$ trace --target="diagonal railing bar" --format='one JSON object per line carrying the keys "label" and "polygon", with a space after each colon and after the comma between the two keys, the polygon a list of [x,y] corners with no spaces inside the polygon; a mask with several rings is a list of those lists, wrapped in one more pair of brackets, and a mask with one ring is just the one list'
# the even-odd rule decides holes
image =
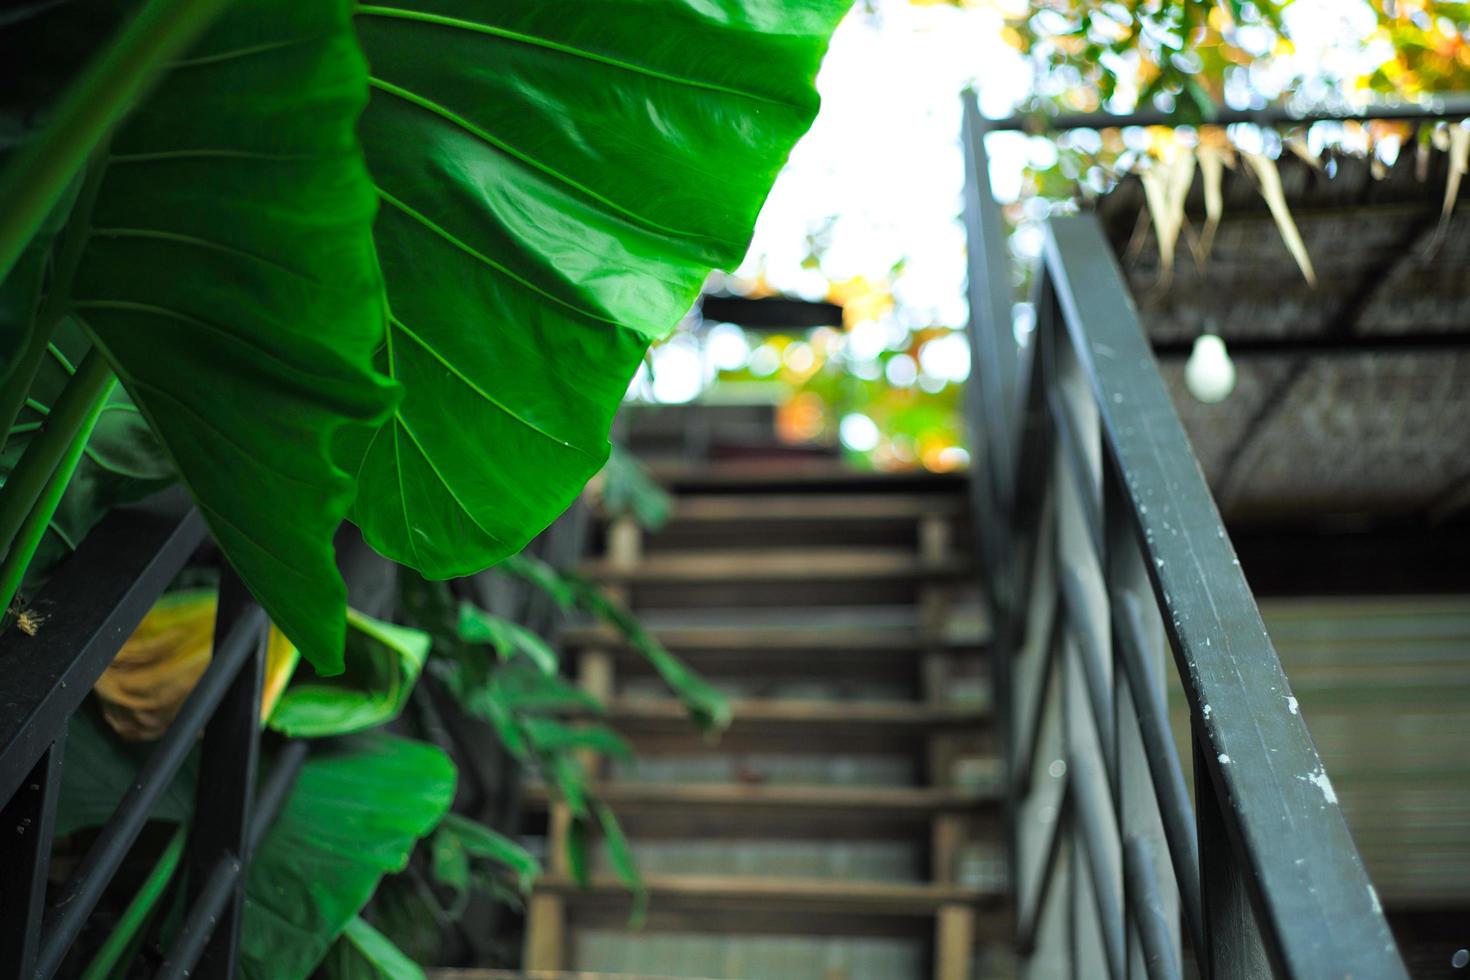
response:
{"label": "diagonal railing bar", "polygon": [[1124,843],[1124,870],[1129,919],[1133,925],[1142,948],[1145,971],[1148,980],[1178,980],[1182,975],[1178,951],[1173,943],[1168,916],[1149,855],[1147,842],[1136,836],[1129,836]]}
{"label": "diagonal railing bar", "polygon": [[1034,898],[1017,910],[1016,947],[1024,954],[1034,951],[1041,918],[1046,908],[1051,889],[1057,886],[1056,870],[1068,838],[1074,803],[1070,780],[1062,784],[1062,793],[1057,804],[1055,816],[1050,825],[1039,873],[1039,887]]}
{"label": "diagonal railing bar", "polygon": [[1103,231],[1092,215],[1053,219],[1047,239],[1047,274],[1054,283],[1071,345],[1089,377],[1102,421],[1107,457],[1131,506],[1137,544],[1150,559],[1149,573],[1203,745],[1206,773],[1222,800],[1224,823],[1244,867],[1258,924],[1278,970],[1291,976],[1396,976],[1405,972],[1360,858],[1210,494],[1149,349]]}
{"label": "diagonal railing bar", "polygon": [[15,831],[0,836],[0,857],[10,876],[0,894],[0,976],[42,980],[57,975],[179,768],[204,734],[201,769],[211,773],[208,786],[202,779],[184,881],[189,889],[190,918],[164,969],[167,976],[229,977],[238,973],[234,959],[240,932],[241,887],[251,852],[278,811],[300,765],[305,746],[286,744],[255,808],[255,760],[260,734],[260,690],[266,617],[227,567],[222,570],[222,597],[210,664],[65,883],[46,888],[69,722],[97,681],[152,606],[206,539],[206,526],[182,490],[171,490],[113,512],[91,531],[75,554],[58,568],[34,602],[42,611],[58,610],[34,636],[13,629],[0,638],[0,657],[8,666],[0,682],[0,698],[10,707],[0,715],[0,827]]}
{"label": "diagonal railing bar", "polygon": [[1133,695],[1137,721],[1171,859],[1182,900],[1185,924],[1194,948],[1202,948],[1204,934],[1199,879],[1198,842],[1194,831],[1195,819],[1182,768],[1161,700],[1154,692],[1162,692],[1162,686],[1152,675],[1151,665],[1145,660],[1142,622],[1137,600],[1126,594],[1114,600],[1113,619],[1124,677]]}
{"label": "diagonal railing bar", "polygon": [[[1013,453],[976,482],[1003,486],[990,500],[1007,506],[981,515],[980,533],[1008,541],[1003,560],[988,558],[987,573],[1008,583],[993,592],[998,682],[1018,685],[998,695],[1017,709],[1004,722],[1012,864],[1018,871],[1017,947],[1025,957],[1040,952],[1078,972],[1154,980],[1181,976],[1185,941],[1208,980],[1253,976],[1402,978],[1408,975],[1142,329],[1108,241],[1092,214],[1052,218],[1035,284],[1036,326],[1026,350],[1010,346],[1008,273],[991,260],[1004,251],[998,207],[985,188],[984,124],[967,98],[966,119],[970,209],[972,330],[980,363],[967,411],[975,442],[989,453],[1009,443]],[[1192,806],[1166,708],[1162,675],[1171,656],[1190,708],[1196,805]],[[1069,902],[1047,902],[1059,881],[1068,885]],[[1068,948],[1036,950],[1042,935]],[[1084,873],[1093,887],[1081,890],[1069,878]],[[987,369],[983,361],[1002,347],[1006,355]]]}

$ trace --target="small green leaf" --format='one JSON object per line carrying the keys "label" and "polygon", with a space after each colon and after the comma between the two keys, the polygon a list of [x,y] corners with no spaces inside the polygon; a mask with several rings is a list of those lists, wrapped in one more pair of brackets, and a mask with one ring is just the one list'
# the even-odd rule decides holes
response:
{"label": "small green leaf", "polygon": [[324,980],[425,980],[425,975],[421,967],[402,952],[390,940],[361,917],[356,917],[351,920],[333,945],[317,974]]}
{"label": "small green leaf", "polygon": [[459,608],[458,635],[463,642],[475,644],[489,644],[494,646],[500,659],[505,660],[518,653],[524,655],[545,674],[555,674],[558,668],[559,659],[556,653],[541,637],[517,623],[484,611],[469,602],[462,602]]}
{"label": "small green leaf", "polygon": [[573,816],[585,816],[587,812],[587,776],[578,760],[569,754],[549,754],[541,756],[541,764],[544,775],[556,789]]}
{"label": "small green leaf", "polygon": [[602,503],[604,510],[613,515],[631,515],[642,528],[655,532],[666,524],[672,512],[673,502],[669,494],[649,476],[634,456],[621,446],[613,444],[609,459],[603,470]]}
{"label": "small green leaf", "polygon": [[605,725],[597,724],[569,725],[549,718],[531,717],[522,720],[522,727],[531,746],[541,752],[560,752],[585,749],[624,760],[632,760],[633,752],[626,740]]}
{"label": "small green leaf", "polygon": [[537,714],[603,713],[604,707],[595,696],[558,676],[508,666],[495,672],[490,683],[492,694],[505,706],[506,710],[518,716]]}
{"label": "small green leaf", "polygon": [[629,928],[640,928],[646,916],[647,900],[647,891],[628,840],[614,812],[605,803],[598,801],[593,808],[602,829],[603,838],[608,850],[609,859],[617,876],[634,893],[634,904],[630,917]]}
{"label": "small green leaf", "polygon": [[390,721],[400,714],[424,665],[432,642],[428,633],[376,620],[355,610],[348,610],[349,629],[344,672],[332,677],[317,676],[310,679],[299,677],[283,693],[268,721],[269,727],[290,737],[324,737],[364,730]]}
{"label": "small green leaf", "polygon": [[586,813],[575,815],[568,828],[565,840],[565,851],[572,877],[579,887],[586,888],[590,886],[589,829]]}
{"label": "small green leaf", "polygon": [[530,852],[513,840],[480,823],[456,814],[449,814],[441,825],[440,832],[452,835],[458,842],[461,849],[469,856],[494,862],[510,868],[514,873],[517,885],[522,892],[528,892],[541,872],[541,865]]}
{"label": "small green leaf", "polygon": [[468,853],[458,834],[446,831],[442,824],[434,836],[431,847],[431,870],[435,881],[453,890],[458,898],[462,898],[470,883],[470,861]]}

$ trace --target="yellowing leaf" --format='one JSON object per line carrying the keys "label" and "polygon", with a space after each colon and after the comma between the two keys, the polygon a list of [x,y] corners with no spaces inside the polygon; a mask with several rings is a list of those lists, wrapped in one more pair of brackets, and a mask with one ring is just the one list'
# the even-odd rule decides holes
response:
{"label": "yellowing leaf", "polygon": [[[192,590],[165,595],[154,606],[95,684],[105,720],[125,741],[155,740],[164,733],[211,660],[217,595],[211,590]],[[262,719],[268,715],[293,672],[300,654],[279,630],[272,626],[268,643],[266,673],[263,690]]]}

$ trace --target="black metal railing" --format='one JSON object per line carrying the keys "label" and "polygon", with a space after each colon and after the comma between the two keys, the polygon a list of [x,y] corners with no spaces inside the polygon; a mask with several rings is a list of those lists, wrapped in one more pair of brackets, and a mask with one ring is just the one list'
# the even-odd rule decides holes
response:
{"label": "black metal railing", "polygon": [[[1203,977],[1403,977],[1407,974],[1336,799],[1161,376],[1107,239],[1092,214],[1053,218],[1046,226],[1045,254],[1035,279],[1035,329],[1025,348],[1012,339],[1009,266],[1000,211],[990,192],[983,136],[992,128],[968,97],[965,106],[973,345],[977,366],[969,408],[977,468],[974,493],[996,620],[995,671],[1010,787],[1010,843],[1019,948],[1041,975],[1178,978],[1187,943]],[[1192,804],[1164,701],[1166,650],[1171,653],[1190,709],[1194,798]]]}
{"label": "black metal railing", "polygon": [[0,640],[0,802],[0,866],[6,869],[0,896],[0,976],[46,980],[57,973],[174,776],[202,735],[199,785],[183,864],[189,909],[157,976],[233,978],[242,908],[242,886],[251,853],[278,812],[305,757],[305,743],[288,743],[256,794],[260,702],[267,623],[264,613],[227,568],[221,584],[212,661],[66,883],[48,892],[47,884],[68,722],[136,626],[206,537],[205,525],[183,492],[173,491],[113,513],[96,528],[35,600],[47,618],[34,637],[13,629]]}

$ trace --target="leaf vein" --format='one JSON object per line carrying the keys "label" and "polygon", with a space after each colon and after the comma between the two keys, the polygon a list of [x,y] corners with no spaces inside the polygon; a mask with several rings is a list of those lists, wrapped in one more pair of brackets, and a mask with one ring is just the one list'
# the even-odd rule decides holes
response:
{"label": "leaf vein", "polygon": [[414,331],[395,317],[389,317],[390,329],[395,327],[433,357],[447,370],[478,396],[520,425],[552,442],[595,460],[595,455],[584,448],[559,437],[535,424],[488,393]]}
{"label": "leaf vein", "polygon": [[664,225],[609,198],[499,138],[449,109],[440,103],[374,75],[369,79],[373,87],[417,106],[441,118],[511,157],[528,165],[570,188],[647,228],[669,237],[710,241],[733,248],[739,248],[739,243],[698,232]]}
{"label": "leaf vein", "polygon": [[483,264],[529,290],[584,317],[622,328],[619,322],[605,315],[586,310],[533,284],[459,239],[447,230],[380,187],[379,194],[383,200],[439,237]]}

